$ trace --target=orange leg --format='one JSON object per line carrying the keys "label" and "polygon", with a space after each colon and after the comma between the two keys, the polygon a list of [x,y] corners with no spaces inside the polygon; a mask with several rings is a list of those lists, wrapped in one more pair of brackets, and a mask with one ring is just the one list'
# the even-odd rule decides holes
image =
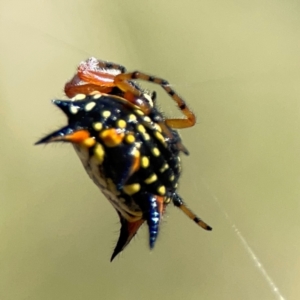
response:
{"label": "orange leg", "polygon": [[152,82],[160,85],[171,97],[177,104],[179,108],[186,117],[185,119],[169,119],[165,120],[167,125],[173,128],[185,128],[194,126],[196,122],[196,118],[194,114],[188,107],[185,101],[172,89],[167,81],[163,79],[145,74],[137,71],[130,73],[123,73],[116,76],[114,80],[115,85],[119,88],[124,92],[129,91],[138,97],[141,96],[142,93],[128,83],[128,81],[133,80],[142,80]]}
{"label": "orange leg", "polygon": [[79,94],[83,94],[88,95],[96,91],[97,93],[97,91],[101,93],[108,94],[110,93],[112,88],[110,87],[102,87],[94,84],[90,84],[74,85],[72,83],[68,82],[65,86],[65,88],[64,90],[66,95],[70,98],[72,98]]}
{"label": "orange leg", "polygon": [[212,227],[211,227],[207,224],[200,218],[188,208],[184,202],[181,198],[177,193],[174,193],[172,200],[173,200],[174,205],[178,207],[180,209],[191,219],[197,224],[204,229],[209,231],[212,230]]}

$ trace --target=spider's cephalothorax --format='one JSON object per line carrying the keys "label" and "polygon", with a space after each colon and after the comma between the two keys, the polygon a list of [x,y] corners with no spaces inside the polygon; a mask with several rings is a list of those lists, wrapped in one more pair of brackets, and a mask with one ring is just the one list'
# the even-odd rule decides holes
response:
{"label": "spider's cephalothorax", "polygon": [[[38,141],[37,144],[53,142],[68,142],[72,143],[90,177],[101,190],[116,210],[120,218],[121,224],[120,236],[112,256],[111,260],[126,247],[141,225],[146,221],[149,229],[149,239],[150,249],[154,246],[159,230],[159,225],[167,203],[172,202],[199,225],[207,230],[212,230],[209,226],[189,210],[177,192],[178,181],[181,168],[179,155],[181,151],[187,153],[175,128],[192,126],[195,120],[193,113],[189,110],[184,101],[171,89],[166,81],[161,79],[138,72],[126,73],[124,67],[91,58],[79,66],[78,72],[71,81],[66,84],[65,91],[69,97],[76,95],[72,100],[54,100],[55,104],[65,113],[68,119],[68,125]],[[188,119],[165,119],[156,107],[154,99],[140,89],[132,79],[141,79],[160,84],[172,97]]]}

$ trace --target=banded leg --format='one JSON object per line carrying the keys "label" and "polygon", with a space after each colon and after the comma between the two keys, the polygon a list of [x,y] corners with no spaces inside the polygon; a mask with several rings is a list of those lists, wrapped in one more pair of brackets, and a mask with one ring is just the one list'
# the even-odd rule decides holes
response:
{"label": "banded leg", "polygon": [[136,71],[131,73],[123,73],[116,76],[114,81],[116,86],[125,92],[129,91],[137,97],[141,96],[141,92],[136,89],[129,84],[128,81],[133,80],[142,80],[151,82],[160,85],[171,97],[177,104],[179,108],[186,117],[185,119],[169,119],[165,120],[167,125],[173,128],[185,128],[194,126],[196,122],[196,118],[194,114],[188,107],[185,101],[171,88],[169,83],[165,80],[160,78]]}
{"label": "banded leg", "polygon": [[172,199],[173,202],[175,206],[176,206],[180,209],[191,219],[197,224],[204,229],[209,231],[213,229],[189,209],[181,198],[177,193],[174,193]]}
{"label": "banded leg", "polygon": [[112,70],[117,71],[121,71],[119,72],[124,73],[126,72],[126,68],[122,65],[111,62],[100,60],[97,59],[93,57],[92,57],[83,62],[79,65],[86,65],[88,68],[95,67],[95,66],[101,69]]}

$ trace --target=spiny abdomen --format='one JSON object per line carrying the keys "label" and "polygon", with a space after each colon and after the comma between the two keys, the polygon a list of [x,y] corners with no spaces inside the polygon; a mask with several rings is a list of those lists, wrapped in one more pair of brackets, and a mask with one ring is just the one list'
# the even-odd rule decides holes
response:
{"label": "spiny abdomen", "polygon": [[122,225],[119,240],[113,254],[112,259],[125,248],[145,220],[148,224],[150,237],[149,243],[151,248],[153,247],[157,236],[160,220],[166,206],[171,200],[176,191],[181,168],[180,163],[178,144],[180,139],[176,131],[169,129],[173,137],[166,137],[159,124],[155,120],[163,118],[157,109],[153,108],[150,115],[146,115],[137,107],[117,96],[97,94],[92,96],[79,95],[72,101],[55,100],[54,102],[68,116],[68,125],[61,129],[47,136],[37,143],[60,141],[72,143],[88,174],[117,211]]}

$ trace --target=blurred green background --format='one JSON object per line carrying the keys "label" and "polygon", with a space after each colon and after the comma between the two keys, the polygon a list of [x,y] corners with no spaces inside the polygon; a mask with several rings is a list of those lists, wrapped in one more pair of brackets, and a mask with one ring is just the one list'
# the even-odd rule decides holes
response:
{"label": "blurred green background", "polygon": [[[247,242],[285,299],[300,299],[299,275],[300,269],[300,220],[299,216],[300,176],[300,117],[300,41],[300,1],[190,0],[185,1],[91,0],[58,1],[18,0],[9,2],[2,0],[0,4],[0,135],[0,300],[18,300],[145,299],[210,299],[281,299],[245,247]],[[119,226],[117,214],[85,173],[71,146],[57,145],[34,147],[33,143],[43,135],[65,124],[65,117],[49,101],[56,97],[62,97],[64,84],[73,74],[78,63],[90,56],[121,63],[129,70],[140,70],[166,78],[187,101],[198,116],[198,126],[181,131],[184,142],[192,154],[183,158],[184,169],[179,192],[192,209],[215,229],[210,233],[201,230],[175,208],[169,207],[154,251],[149,252],[147,231],[144,226],[125,252],[111,264],[109,259],[118,236]],[[159,102],[170,117],[180,115],[174,104],[158,87],[150,86],[159,92]]]}

